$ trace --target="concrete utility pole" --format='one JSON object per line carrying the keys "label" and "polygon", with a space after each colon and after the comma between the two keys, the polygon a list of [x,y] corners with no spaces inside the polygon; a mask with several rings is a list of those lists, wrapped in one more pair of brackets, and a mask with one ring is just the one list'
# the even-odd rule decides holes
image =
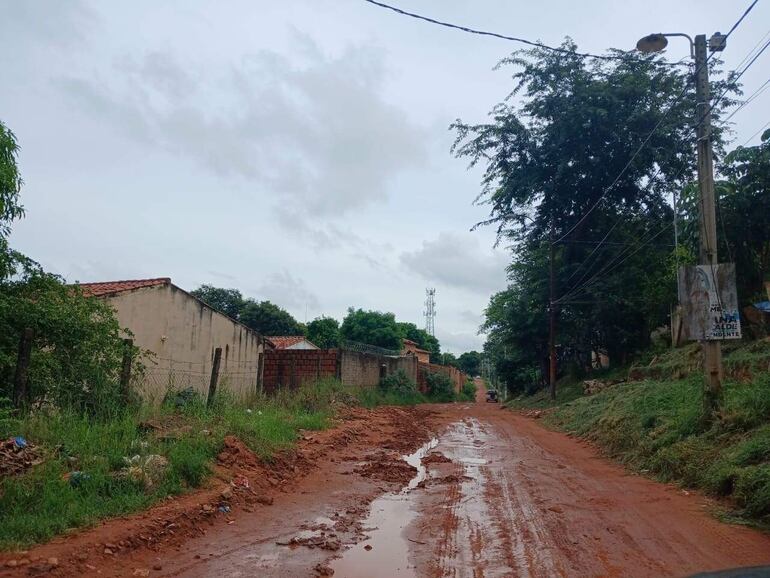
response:
{"label": "concrete utility pole", "polygon": [[[711,137],[711,114],[710,91],[708,72],[708,48],[713,52],[725,50],[727,36],[717,32],[708,41],[705,35],[697,35],[693,41],[686,33],[661,33],[648,35],[638,41],[637,48],[643,52],[657,52],[664,49],[668,43],[667,37],[686,37],[690,43],[691,54],[695,60],[696,88],[696,98],[697,164],[700,195],[699,240],[699,264],[711,266],[713,271],[718,262],[717,244],[716,209],[713,169],[713,155]],[[723,371],[721,345],[719,340],[702,340],[702,346],[706,384],[704,399],[707,411],[712,415],[718,409],[722,387]]]}
{"label": "concrete utility pole", "polygon": [[[714,266],[718,264],[716,210],[713,168],[713,155],[711,137],[711,119],[710,90],[707,60],[707,40],[705,35],[697,35],[694,40],[694,51],[696,71],[696,86],[697,154],[698,178],[701,197],[699,227],[699,263]],[[721,394],[723,374],[721,342],[717,340],[703,340],[702,345],[705,375],[707,387],[704,400],[708,410],[713,411],[718,407]]]}

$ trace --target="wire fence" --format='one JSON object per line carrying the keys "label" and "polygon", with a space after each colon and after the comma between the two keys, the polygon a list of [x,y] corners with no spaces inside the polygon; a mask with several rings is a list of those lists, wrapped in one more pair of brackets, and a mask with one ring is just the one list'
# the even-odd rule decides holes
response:
{"label": "wire fence", "polygon": [[340,349],[349,351],[394,357],[399,357],[402,353],[399,351],[348,340],[342,340],[340,343]]}
{"label": "wire fence", "polygon": [[[213,361],[194,361],[155,357],[144,362],[139,384],[135,384],[143,390],[143,396],[151,399],[162,400],[168,393],[191,389],[206,397],[211,383]],[[228,391],[238,396],[248,395],[258,390],[260,373],[262,369],[262,363],[258,360],[221,360],[217,382],[217,391]]]}

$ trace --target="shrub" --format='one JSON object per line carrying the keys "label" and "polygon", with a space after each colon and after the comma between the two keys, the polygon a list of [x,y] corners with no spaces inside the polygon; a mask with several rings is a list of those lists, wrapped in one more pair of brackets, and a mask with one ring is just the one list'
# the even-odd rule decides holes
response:
{"label": "shrub", "polygon": [[456,398],[452,382],[448,376],[442,373],[428,373],[426,377],[426,381],[428,389],[428,395],[431,400],[439,402],[450,402],[455,400]]}
{"label": "shrub", "polygon": [[380,387],[383,391],[399,395],[408,395],[417,393],[417,384],[408,377],[404,370],[398,370],[398,371],[382,379],[380,383]]}
{"label": "shrub", "polygon": [[64,284],[60,278],[32,267],[19,277],[0,282],[0,397],[11,397],[20,337],[25,328],[32,328],[35,333],[29,369],[29,401],[33,404],[42,402],[89,413],[102,415],[113,412],[122,405],[119,377],[124,349],[120,327],[113,311],[107,303],[86,297],[78,290]]}
{"label": "shrub", "polygon": [[477,388],[474,381],[469,379],[464,384],[459,395],[459,399],[463,401],[475,401],[477,392]]}

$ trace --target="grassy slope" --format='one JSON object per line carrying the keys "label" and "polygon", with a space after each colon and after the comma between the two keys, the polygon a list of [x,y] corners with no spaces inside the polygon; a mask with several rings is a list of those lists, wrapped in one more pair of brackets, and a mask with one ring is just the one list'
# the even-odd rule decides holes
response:
{"label": "grassy slope", "polygon": [[[701,418],[702,378],[696,373],[682,379],[648,379],[619,384],[593,396],[583,396],[579,382],[563,383],[554,409],[543,417],[547,425],[593,440],[609,455],[635,470],[650,474],[664,481],[671,481],[702,490],[709,494],[732,499],[740,516],[761,524],[770,524],[770,373],[755,371],[767,367],[767,359],[757,355],[758,350],[766,350],[767,344],[736,349],[727,357],[726,364],[742,368],[740,374],[745,376],[744,361],[751,363],[751,375],[747,381],[727,379],[724,390],[723,419],[709,426],[704,426]],[[515,399],[511,405],[523,408],[543,408],[553,405],[542,391],[532,397]],[[670,359],[663,359],[664,364],[673,365]]]}
{"label": "grassy slope", "polygon": [[[45,462],[20,476],[0,479],[0,549],[20,547],[47,540],[70,529],[91,525],[102,519],[143,509],[167,496],[179,494],[202,485],[211,473],[211,466],[227,435],[236,435],[262,458],[268,459],[277,452],[291,448],[299,436],[299,430],[317,430],[329,427],[337,402],[358,403],[370,407],[386,404],[411,404],[426,401],[422,396],[406,397],[383,393],[378,389],[345,389],[337,382],[329,381],[288,394],[253,400],[247,407],[233,403],[222,395],[211,410],[195,400],[179,411],[169,407],[122,413],[107,421],[95,421],[79,415],[52,411],[38,413],[22,420],[0,418],[0,439],[21,435],[40,448],[45,457]],[[161,480],[150,489],[117,474],[125,465],[124,457],[158,454],[168,459],[168,466]],[[148,423],[160,424],[171,436],[160,436],[147,427]],[[75,486],[67,480],[73,470],[87,473]]]}

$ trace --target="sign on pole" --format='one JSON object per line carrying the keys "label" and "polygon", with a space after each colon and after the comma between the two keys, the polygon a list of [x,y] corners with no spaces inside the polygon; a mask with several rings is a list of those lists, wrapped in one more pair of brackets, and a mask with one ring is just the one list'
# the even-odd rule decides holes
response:
{"label": "sign on pole", "polygon": [[682,338],[686,340],[720,340],[741,338],[741,328],[735,277],[735,263],[723,263],[712,265],[700,265],[680,267],[678,272],[680,293],[679,298],[683,313]]}

